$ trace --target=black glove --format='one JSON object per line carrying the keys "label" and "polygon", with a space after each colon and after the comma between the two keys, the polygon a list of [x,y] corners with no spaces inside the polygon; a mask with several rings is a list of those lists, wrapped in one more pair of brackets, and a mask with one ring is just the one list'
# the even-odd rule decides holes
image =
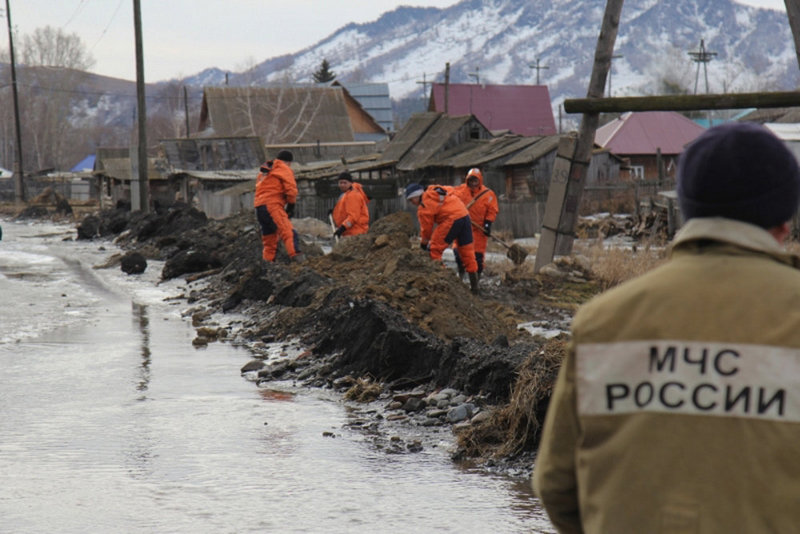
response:
{"label": "black glove", "polygon": [[331,217],[333,213],[333,209],[329,209],[327,213],[328,216]]}
{"label": "black glove", "polygon": [[334,233],[334,236],[337,237],[341,237],[341,236],[345,231],[346,229],[344,225],[342,225],[338,227]]}
{"label": "black glove", "polygon": [[420,243],[420,248],[424,251],[428,251],[429,249],[429,244],[427,243]]}
{"label": "black glove", "polygon": [[492,235],[491,234],[491,228],[492,222],[490,221],[485,221],[483,225],[483,230],[486,236]]}
{"label": "black glove", "polygon": [[285,210],[289,218],[292,218],[294,215],[295,205],[294,203],[290,203],[286,205]]}

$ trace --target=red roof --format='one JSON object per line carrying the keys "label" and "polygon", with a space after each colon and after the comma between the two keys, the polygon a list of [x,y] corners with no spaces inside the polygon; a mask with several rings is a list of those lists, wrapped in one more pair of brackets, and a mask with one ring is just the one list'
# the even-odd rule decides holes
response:
{"label": "red roof", "polygon": [[[531,136],[553,135],[557,134],[547,85],[496,85],[474,84],[449,84],[448,109],[446,113],[451,116],[464,115],[473,115],[490,130],[508,130],[518,135]],[[445,85],[441,83],[433,83],[429,111],[445,112],[444,97]]]}
{"label": "red roof", "polygon": [[693,121],[678,113],[665,111],[654,111],[650,112],[629,112],[598,129],[595,136],[595,143],[616,155],[649,155],[656,154],[659,148],[663,155],[676,155],[682,152],[685,146],[701,134],[705,129]]}

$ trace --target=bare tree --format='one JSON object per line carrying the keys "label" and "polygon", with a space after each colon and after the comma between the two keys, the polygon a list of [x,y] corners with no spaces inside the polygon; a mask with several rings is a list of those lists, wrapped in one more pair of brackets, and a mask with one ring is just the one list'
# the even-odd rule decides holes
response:
{"label": "bare tree", "polygon": [[68,34],[48,26],[34,30],[31,34],[22,36],[19,49],[20,65],[18,76],[21,115],[24,119],[22,126],[23,160],[27,170],[62,169],[76,159],[74,152],[80,133],[71,119],[73,108],[82,98],[78,89],[79,82],[87,76],[82,70],[90,68],[94,61],[77,34]]}
{"label": "bare tree", "polygon": [[21,47],[21,61],[22,65],[58,67],[88,71],[94,64],[94,59],[86,48],[78,34],[67,34],[60,29],[48,26],[34,30],[31,34],[23,36]]}

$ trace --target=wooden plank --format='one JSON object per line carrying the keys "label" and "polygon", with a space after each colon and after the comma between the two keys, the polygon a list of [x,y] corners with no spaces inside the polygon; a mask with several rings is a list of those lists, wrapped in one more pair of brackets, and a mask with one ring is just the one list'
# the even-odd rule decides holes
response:
{"label": "wooden plank", "polygon": [[728,109],[765,108],[776,108],[800,106],[800,91],[789,91],[787,92],[773,92],[689,95],[670,95],[630,97],[568,99],[564,101],[564,110],[569,113],[596,113],[638,111],[676,111]]}

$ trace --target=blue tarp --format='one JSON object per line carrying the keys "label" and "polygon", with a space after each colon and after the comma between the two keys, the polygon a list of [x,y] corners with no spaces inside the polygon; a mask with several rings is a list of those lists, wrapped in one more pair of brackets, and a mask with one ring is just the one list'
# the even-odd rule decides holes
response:
{"label": "blue tarp", "polygon": [[88,155],[71,169],[70,168],[70,172],[74,172],[91,171],[94,169],[94,165],[96,157],[95,155]]}

